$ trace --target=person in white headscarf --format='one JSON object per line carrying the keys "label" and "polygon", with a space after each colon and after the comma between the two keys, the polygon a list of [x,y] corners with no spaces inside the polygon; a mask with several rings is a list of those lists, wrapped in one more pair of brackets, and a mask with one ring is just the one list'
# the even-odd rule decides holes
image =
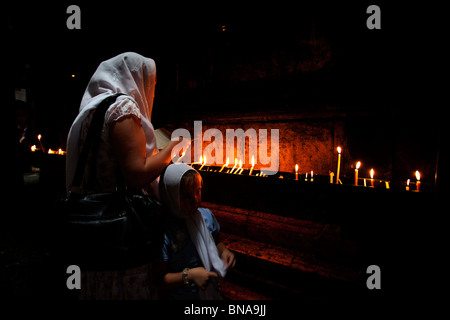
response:
{"label": "person in white headscarf", "polygon": [[[82,147],[95,109],[105,98],[118,93],[122,93],[106,111],[95,167],[91,168],[87,165],[85,176],[82,182],[82,192],[114,192],[119,182],[119,174],[127,187],[139,190],[159,200],[158,188],[159,176],[164,168],[171,162],[171,150],[179,141],[172,141],[158,153],[154,130],[151,119],[156,79],[156,66],[153,60],[132,52],[125,52],[101,63],[90,80],[82,99],[78,115],[71,126],[67,142],[66,186],[69,193]],[[88,299],[144,299],[153,297],[150,285],[150,264],[129,270],[100,272],[82,272],[82,284],[81,297]],[[90,180],[85,177],[94,175]],[[96,174],[89,174],[92,170]]]}
{"label": "person in white headscarf", "polygon": [[132,52],[127,52],[114,57],[101,63],[90,80],[81,102],[79,113],[69,132],[67,146],[66,186],[69,191],[90,121],[97,106],[106,98],[117,93],[122,93],[106,112],[103,131],[97,157],[94,183],[87,186],[87,180],[82,180],[85,191],[108,192],[114,191],[117,185],[117,174],[119,169],[128,187],[142,190],[158,199],[158,178],[161,172],[171,162],[171,151],[178,141],[172,141],[159,153],[156,146],[156,139],[151,119],[156,79],[156,66],[153,60]]}
{"label": "person in white headscarf", "polygon": [[235,265],[235,256],[218,238],[220,227],[212,212],[208,209],[199,207],[201,203],[202,178],[196,170],[185,164],[179,163],[168,166],[161,176],[160,187],[161,200],[168,210],[163,249],[161,253],[160,263],[154,265],[159,275],[159,286],[162,291],[166,291],[168,299],[181,299],[185,300],[200,299],[204,300],[221,299],[218,283],[219,277],[225,277],[227,270]]}

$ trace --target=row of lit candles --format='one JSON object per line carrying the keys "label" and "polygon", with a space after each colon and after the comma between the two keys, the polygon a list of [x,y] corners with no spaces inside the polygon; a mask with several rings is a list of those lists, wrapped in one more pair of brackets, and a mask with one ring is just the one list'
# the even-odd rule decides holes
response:
{"label": "row of lit candles", "polygon": [[[341,183],[339,179],[340,171],[341,158],[341,154],[342,150],[340,146],[337,147],[338,157],[337,171],[336,184]],[[361,162],[359,160],[356,164],[355,168],[354,185],[357,186],[358,184],[358,178],[359,170],[361,166]],[[416,170],[415,174],[416,178],[416,191],[420,191],[420,183],[421,185],[420,178],[420,172]],[[373,167],[370,171],[371,188],[372,187],[374,186],[374,170]],[[406,191],[409,191],[410,179],[407,179],[406,186]],[[332,174],[334,173],[330,173],[330,183],[333,183],[332,178]],[[385,181],[386,185],[386,188],[389,189],[389,185],[388,181]],[[366,186],[366,178],[364,178],[364,186]]]}
{"label": "row of lit candles", "polygon": [[[231,170],[227,170],[226,173],[235,174],[242,174],[244,169],[242,166],[242,160],[235,158],[234,165]],[[361,166],[361,161],[358,161],[355,166],[354,185],[357,186],[358,184],[358,180],[361,179],[364,181],[364,186],[367,186],[366,183],[367,178],[359,178],[359,170]],[[340,177],[341,155],[342,149],[339,145],[337,148],[338,154],[338,162],[337,169],[336,184],[342,184],[339,178]],[[203,169],[207,162],[206,156],[200,156],[200,161],[191,163],[191,167],[195,164],[200,165],[199,172]],[[416,170],[415,174],[416,178],[416,191],[420,191],[420,172]],[[370,186],[374,188],[374,176],[375,172],[373,168],[369,170],[370,178]],[[253,170],[255,165],[255,161],[253,155],[251,161],[252,165],[248,175],[252,175]],[[295,180],[298,180],[299,172],[299,167],[297,163],[295,166]],[[229,158],[227,158],[226,162],[221,168],[218,172],[222,172],[229,164]],[[330,183],[334,183],[334,172],[330,172]],[[409,191],[410,189],[410,179],[408,179],[406,183],[406,190]],[[310,182],[314,181],[314,173],[312,169],[311,171]],[[386,189],[389,189],[389,182],[385,180]],[[305,173],[305,181],[309,180],[308,179],[308,172]],[[183,155],[175,162],[178,162],[184,155]]]}
{"label": "row of lit candles", "polygon": [[[234,165],[231,170],[227,170],[226,173],[235,174],[241,174],[244,170],[242,164],[242,160],[235,158]],[[341,155],[342,149],[339,145],[337,148],[338,156],[337,173],[336,180],[336,184],[342,183],[339,178],[340,177]],[[191,163],[191,167],[195,164],[201,165],[198,171],[201,171],[207,162],[206,156],[200,156],[200,161]],[[359,160],[356,164],[355,168],[354,185],[357,186],[358,184],[358,180],[359,168],[361,167],[361,163]],[[415,174],[416,178],[416,190],[420,192],[420,172],[416,170]],[[60,148],[56,151],[49,149],[47,153],[52,154],[64,155],[68,153]],[[374,171],[373,167],[370,171],[370,175],[371,187],[374,187]],[[252,175],[255,164],[254,156],[252,155],[251,163],[252,165],[248,175]],[[40,133],[37,137],[40,144],[41,149],[45,154],[45,150],[43,146],[41,140],[42,136]],[[229,164],[229,158],[227,158],[226,162],[221,168],[218,172],[222,172]],[[297,163],[295,166],[295,180],[298,180],[298,171],[299,167]],[[406,190],[409,191],[410,189],[410,179],[407,179],[406,184]],[[334,172],[330,172],[330,183],[333,183]],[[31,151],[35,152],[37,149],[36,145],[31,146]],[[179,162],[184,156],[185,152],[184,151],[183,153],[175,163]],[[313,181],[313,172],[311,169],[311,174],[310,181]],[[389,189],[389,185],[387,181],[385,181],[387,190]],[[306,172],[305,177],[306,182],[308,178],[308,172]],[[363,178],[364,182],[364,186],[366,186],[366,178]]]}
{"label": "row of lit candles", "polygon": [[[40,149],[41,149],[43,153],[51,154],[64,155],[68,152],[62,150],[62,148],[59,148],[57,151],[50,149],[46,152],[41,140],[42,136],[40,133],[37,137],[39,141],[40,145]],[[38,149],[36,145],[34,145],[30,147],[30,149],[32,152],[36,152]]]}
{"label": "row of lit candles", "polygon": [[[231,169],[226,170],[225,174],[226,173],[233,174],[239,174],[240,176],[244,170],[243,166],[242,159],[235,158],[234,165]],[[195,162],[191,163],[191,166],[196,165],[194,164],[200,165],[199,169],[197,170],[201,171],[206,164],[207,160],[206,156],[200,156],[200,158],[199,162]],[[255,163],[254,156],[252,156],[251,163],[252,164],[248,175],[252,175],[254,169]],[[230,163],[228,157],[226,161],[226,162],[221,168],[218,172],[222,172],[226,167],[227,169]],[[175,163],[179,162],[179,160],[185,155],[183,154]],[[261,175],[262,176],[265,174],[259,173],[255,176]]]}

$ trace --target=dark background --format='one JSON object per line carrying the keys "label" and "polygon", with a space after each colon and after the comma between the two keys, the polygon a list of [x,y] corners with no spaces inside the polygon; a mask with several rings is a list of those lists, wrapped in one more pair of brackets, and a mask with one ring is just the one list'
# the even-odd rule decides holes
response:
{"label": "dark background", "polygon": [[[24,126],[29,128],[29,144],[39,132],[44,136],[48,147],[64,146],[70,126],[77,115],[80,101],[87,84],[99,63],[124,51],[134,51],[155,60],[158,74],[153,117],[154,128],[181,121],[186,116],[220,113],[279,111],[307,111],[332,106],[347,114],[346,135],[354,157],[384,161],[394,155],[402,162],[397,165],[399,178],[412,175],[414,168],[429,173],[423,177],[423,186],[432,192],[446,189],[445,178],[448,174],[445,151],[446,101],[439,98],[444,94],[446,55],[443,7],[429,3],[403,3],[388,1],[312,2],[257,2],[245,5],[241,2],[210,2],[206,4],[139,2],[134,1],[93,3],[89,2],[39,3],[15,2],[2,11],[2,46],[5,59],[1,70],[6,82],[1,91],[4,100],[2,131],[3,184],[6,196],[4,203],[20,205],[30,200],[23,195],[23,181],[22,146],[17,143]],[[418,227],[426,220],[425,227],[416,232],[421,235],[413,242],[422,244],[424,251],[435,244],[429,235],[443,235],[439,230],[442,214],[435,203],[421,206],[421,211],[406,225]],[[68,30],[66,9],[72,3],[81,7],[81,30]],[[381,7],[381,30],[368,30],[366,9],[372,3]],[[25,233],[32,229],[31,223],[22,231],[21,216],[13,216],[14,229],[3,223],[2,236]],[[419,267],[428,266],[426,272],[417,271],[425,279],[433,271],[435,279],[440,276],[426,261],[420,260]],[[16,88],[26,88],[27,103],[15,101],[14,94]],[[413,278],[415,262],[412,258],[404,267]],[[25,245],[15,252],[26,252],[29,248]],[[408,235],[415,235],[415,230],[408,229]],[[33,230],[32,235],[39,234],[39,230]],[[40,286],[46,279],[39,279]]]}
{"label": "dark background", "polygon": [[[135,51],[156,61],[158,78],[153,118],[155,128],[179,121],[185,116],[225,113],[279,111],[305,111],[331,106],[347,113],[346,132],[353,156],[384,162],[399,154],[402,161],[398,166],[407,168],[397,176],[402,179],[418,168],[427,173],[422,179],[434,187],[434,177],[438,155],[440,130],[443,126],[442,104],[437,99],[442,90],[440,74],[444,63],[443,54],[440,7],[430,4],[405,4],[380,1],[376,3],[381,9],[381,30],[369,30],[366,26],[368,1],[351,1],[344,4],[330,1],[258,3],[246,4],[235,2],[188,4],[126,1],[117,3],[67,2],[56,3],[14,3],[3,21],[7,36],[5,41],[8,102],[13,105],[9,118],[14,119],[14,109],[33,135],[44,134],[48,146],[64,146],[69,128],[77,114],[82,95],[91,76],[100,62],[124,51]],[[68,30],[66,8],[71,4],[78,4],[81,10],[81,30]],[[14,88],[26,88],[27,104],[14,101]]]}

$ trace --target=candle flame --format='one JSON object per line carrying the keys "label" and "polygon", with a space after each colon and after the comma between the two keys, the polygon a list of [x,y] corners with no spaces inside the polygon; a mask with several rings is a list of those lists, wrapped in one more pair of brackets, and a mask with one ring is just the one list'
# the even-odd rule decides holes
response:
{"label": "candle flame", "polygon": [[39,141],[41,140],[42,136],[40,133],[37,137]]}
{"label": "candle flame", "polygon": [[313,178],[313,170],[311,170],[311,178]]}
{"label": "candle flame", "polygon": [[338,153],[340,154],[341,152],[341,148],[339,145],[337,148]]}
{"label": "candle flame", "polygon": [[411,185],[410,184],[410,179],[407,179],[407,186]]}
{"label": "candle flame", "polygon": [[373,167],[370,171],[370,176],[372,180],[374,175],[374,170]]}
{"label": "candle flame", "polygon": [[228,156],[226,162],[225,166],[227,167],[229,164],[229,158]]}
{"label": "candle flame", "polygon": [[37,147],[35,146],[37,145],[33,145],[32,147],[31,145],[31,151],[34,152],[35,152]]}
{"label": "candle flame", "polygon": [[295,172],[298,173],[298,164],[296,164],[295,167]]}
{"label": "candle flame", "polygon": [[415,174],[417,181],[420,181],[420,175],[419,171],[416,171]]}
{"label": "candle flame", "polygon": [[252,161],[251,159],[252,167],[254,167],[255,163],[254,157],[252,154]]}
{"label": "candle flame", "polygon": [[359,169],[361,165],[361,163],[359,160],[356,164],[356,169]]}

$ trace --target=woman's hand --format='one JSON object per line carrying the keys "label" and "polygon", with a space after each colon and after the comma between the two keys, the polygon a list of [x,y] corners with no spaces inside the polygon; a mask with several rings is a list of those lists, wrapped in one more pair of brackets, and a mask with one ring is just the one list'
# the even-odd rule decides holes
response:
{"label": "woman's hand", "polygon": [[207,271],[204,267],[196,267],[198,268],[189,269],[187,274],[187,278],[189,282],[194,282],[201,290],[205,290],[210,278],[217,278],[218,274],[214,272]]}

